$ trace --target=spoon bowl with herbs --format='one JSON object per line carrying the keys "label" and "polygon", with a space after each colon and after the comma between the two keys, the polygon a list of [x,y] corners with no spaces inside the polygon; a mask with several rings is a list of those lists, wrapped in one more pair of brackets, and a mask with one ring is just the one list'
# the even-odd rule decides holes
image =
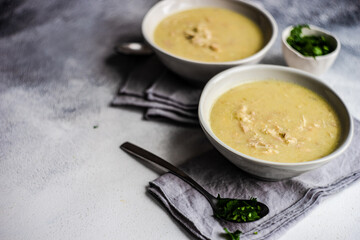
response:
{"label": "spoon bowl with herbs", "polygon": [[325,30],[312,25],[299,25],[295,26],[290,26],[285,29],[282,34],[282,49],[285,60],[288,66],[300,69],[316,75],[320,75],[326,72],[331,67],[338,55],[341,47],[340,41],[332,34]]}
{"label": "spoon bowl with herbs", "polygon": [[261,219],[269,213],[269,209],[264,203],[258,202],[256,198],[247,199],[243,199],[221,198],[219,194],[217,197],[215,197],[207,191],[200,185],[184,172],[161,158],[151,153],[146,150],[128,142],[124,142],[120,147],[121,149],[130,154],[144,160],[149,161],[156,164],[161,166],[180,178],[186,182],[194,188],[206,198],[210,204],[212,208],[214,213],[214,217],[223,220],[238,223],[252,222]]}

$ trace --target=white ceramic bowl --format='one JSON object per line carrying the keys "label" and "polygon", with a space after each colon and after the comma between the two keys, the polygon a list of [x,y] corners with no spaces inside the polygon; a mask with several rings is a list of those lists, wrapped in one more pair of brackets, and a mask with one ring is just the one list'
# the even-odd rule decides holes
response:
{"label": "white ceramic bowl", "polygon": [[[349,146],[353,133],[353,121],[347,108],[344,103],[334,91],[320,80],[311,74],[295,69],[286,67],[270,65],[251,65],[245,66],[235,67],[224,71],[213,77],[206,85],[202,92],[199,104],[199,118],[201,126],[206,135],[215,148],[234,164],[243,170],[262,179],[269,180],[278,180],[290,178],[320,167],[341,154]],[[297,163],[280,163],[263,160],[246,155],[228,146],[215,135],[212,130],[210,124],[210,115],[214,102],[224,93],[236,86],[246,83],[263,80],[268,80],[271,79],[295,83],[313,91],[325,98],[334,109],[339,117],[341,124],[342,131],[339,145],[335,151],[325,157],[312,161]]]}
{"label": "white ceramic bowl", "polygon": [[335,50],[328,54],[322,56],[312,57],[306,57],[304,56],[289,45],[286,40],[290,35],[290,33],[294,26],[290,26],[285,29],[282,33],[282,47],[283,55],[288,66],[300,69],[316,75],[320,75],[324,73],[331,67],[338,55],[341,47],[340,41],[336,37],[325,30],[309,24],[310,29],[304,28],[302,30],[302,35],[307,35],[324,36]]}
{"label": "white ceramic bowl", "polygon": [[[232,0],[163,0],[154,5],[145,16],[142,23],[142,32],[146,41],[153,49],[163,63],[170,69],[176,73],[196,83],[204,84],[214,75],[226,69],[237,65],[252,64],[259,62],[274,43],[277,35],[277,26],[275,21],[271,15],[265,10],[256,6],[245,2]],[[210,63],[186,59],[172,54],[162,49],[155,44],[153,39],[154,31],[161,20],[177,12],[200,7],[216,7],[228,9],[235,11],[249,18],[258,24],[264,35],[264,47],[259,51],[253,55],[247,58],[235,61]]]}

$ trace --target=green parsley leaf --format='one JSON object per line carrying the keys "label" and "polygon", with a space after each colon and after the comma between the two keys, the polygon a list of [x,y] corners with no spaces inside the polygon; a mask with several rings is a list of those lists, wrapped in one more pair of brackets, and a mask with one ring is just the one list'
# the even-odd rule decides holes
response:
{"label": "green parsley leaf", "polygon": [[236,231],[232,233],[226,228],[224,228],[225,231],[227,235],[227,238],[230,240],[240,240],[240,234],[243,233],[239,230],[236,230]]}

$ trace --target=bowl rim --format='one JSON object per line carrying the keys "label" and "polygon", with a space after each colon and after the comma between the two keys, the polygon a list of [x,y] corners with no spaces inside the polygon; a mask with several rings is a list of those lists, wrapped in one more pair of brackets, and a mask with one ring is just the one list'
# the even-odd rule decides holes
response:
{"label": "bowl rim", "polygon": [[285,28],[282,32],[281,39],[283,44],[292,52],[297,56],[305,60],[313,60],[311,61],[318,60],[323,60],[337,56],[341,48],[341,43],[337,37],[333,34],[326,30],[316,26],[308,24],[308,25],[310,29],[318,32],[321,34],[329,36],[335,39],[336,43],[336,48],[331,52],[325,55],[313,57],[311,56],[305,56],[301,54],[301,53],[297,51],[291,46],[287,43],[286,38],[289,36],[291,29],[295,27],[297,25],[291,25]]}
{"label": "bowl rim", "polygon": [[[281,167],[291,167],[289,166],[297,167],[313,165],[317,165],[323,163],[325,163],[338,156],[346,150],[350,144],[353,137],[354,128],[353,123],[353,119],[348,108],[344,102],[339,96],[332,88],[315,76],[311,74],[304,71],[288,67],[282,66],[262,64],[253,65],[237,66],[223,71],[211,78],[205,86],[201,94],[199,104],[198,115],[201,126],[204,132],[224,148],[234,154],[250,161],[263,165]],[[215,135],[211,129],[210,122],[205,119],[203,109],[204,102],[206,101],[205,96],[207,92],[211,89],[213,85],[236,72],[243,71],[251,70],[256,69],[260,70],[265,69],[288,72],[292,74],[297,74],[302,76],[310,80],[319,83],[332,92],[338,99],[343,106],[349,120],[349,129],[347,133],[346,132],[347,136],[343,143],[337,147],[334,151],[327,155],[321,158],[304,162],[291,163],[275,162],[264,160],[247,155],[236,150],[232,148],[226,144]],[[235,87],[235,85],[231,87]]]}
{"label": "bowl rim", "polygon": [[[157,8],[159,8],[171,2],[175,2],[180,0],[162,0],[157,3],[150,8],[146,14],[143,19],[141,28],[143,37],[148,44],[155,49],[163,54],[167,55],[176,59],[189,63],[197,64],[202,65],[227,65],[231,66],[234,65],[238,65],[254,61],[262,56],[267,52],[268,52],[275,41],[278,33],[278,29],[277,24],[275,20],[269,12],[265,9],[248,2],[241,0],[227,0],[239,4],[245,5],[247,7],[253,8],[257,10],[265,16],[269,21],[272,28],[272,32],[271,37],[267,43],[267,44],[262,47],[259,51],[248,57],[241,59],[233,61],[215,62],[209,62],[193,60],[178,56],[171,53],[167,51],[156,45],[153,41],[148,38],[147,34],[145,34],[145,24]],[[204,4],[207,0],[203,0]],[[199,8],[198,6],[193,8]]]}

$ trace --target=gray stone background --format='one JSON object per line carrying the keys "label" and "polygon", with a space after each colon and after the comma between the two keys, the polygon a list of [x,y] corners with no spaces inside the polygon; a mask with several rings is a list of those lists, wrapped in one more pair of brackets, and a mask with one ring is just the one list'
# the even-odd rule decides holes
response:
{"label": "gray stone background", "polygon": [[[141,120],[141,111],[125,108],[121,109],[111,108],[109,104],[127,73],[136,62],[136,58],[114,55],[112,48],[119,41],[141,40],[140,24],[145,12],[157,1],[123,0],[67,0],[0,0],[0,239],[131,239],[127,229],[136,230],[135,225],[153,221],[152,216],[162,216],[163,211],[143,193],[147,182],[157,177],[161,171],[149,171],[119,151],[118,147],[123,141],[130,140],[153,151],[179,165],[188,158],[211,148],[200,129],[183,127],[165,123],[147,122]],[[342,43],[342,49],[334,65],[322,78],[337,91],[349,106],[354,116],[360,119],[360,2],[356,0],[336,1],[314,0],[297,1],[293,0],[267,0],[255,2],[269,10],[278,23],[279,35],[276,43],[262,63],[284,65],[280,45],[280,33],[288,24],[309,23],[326,29],[336,34]],[[168,239],[166,233],[159,234],[162,230],[159,225],[157,229],[144,229],[143,236],[152,236],[156,239]],[[167,226],[170,233],[180,231],[174,223],[174,228]]]}

